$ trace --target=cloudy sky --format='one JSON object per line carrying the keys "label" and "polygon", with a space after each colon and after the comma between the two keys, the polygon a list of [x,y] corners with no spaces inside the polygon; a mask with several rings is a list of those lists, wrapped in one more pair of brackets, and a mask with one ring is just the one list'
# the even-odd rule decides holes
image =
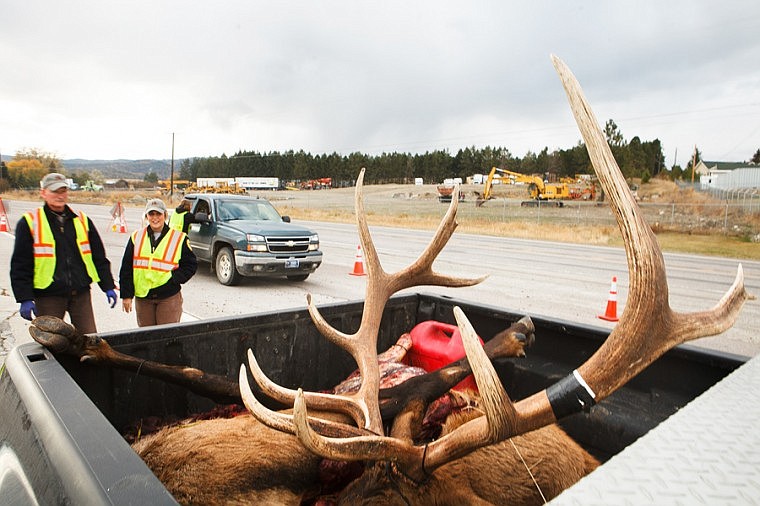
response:
{"label": "cloudy sky", "polygon": [[601,123],[613,118],[626,139],[662,140],[667,166],[676,161],[684,167],[696,144],[706,160],[746,161],[760,146],[760,3],[753,1],[470,1],[380,1],[128,0],[0,1],[0,8],[0,153],[7,156],[23,148],[37,148],[65,159],[170,158],[174,134],[174,158],[230,155],[239,150],[269,151],[302,150],[315,153],[456,151],[467,146],[503,146],[519,157],[530,151],[572,147],[581,139],[548,55],[555,54],[571,66]]}

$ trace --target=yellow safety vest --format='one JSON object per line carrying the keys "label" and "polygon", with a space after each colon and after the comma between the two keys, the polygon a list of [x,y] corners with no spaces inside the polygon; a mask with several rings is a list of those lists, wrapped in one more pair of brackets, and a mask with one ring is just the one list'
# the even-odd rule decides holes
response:
{"label": "yellow safety vest", "polygon": [[[33,285],[35,289],[44,289],[51,285],[54,278],[56,263],[55,239],[43,208],[39,207],[35,212],[28,212],[23,215],[29,226],[33,239],[34,273]],[[73,221],[76,235],[76,240],[81,257],[85,265],[88,274],[93,282],[101,281],[93,261],[89,238],[89,221],[83,212],[79,212]]]}
{"label": "yellow safety vest", "polygon": [[187,211],[179,213],[175,211],[171,216],[168,225],[170,228],[181,232],[183,231],[184,221],[184,216]]}
{"label": "yellow safety vest", "polygon": [[171,279],[171,272],[178,268],[182,252],[182,246],[186,236],[183,232],[172,229],[162,238],[155,251],[151,251],[151,242],[149,238],[150,226],[140,231],[133,232],[132,239],[134,245],[133,262],[133,278],[136,296],[141,298],[146,296],[151,289],[164,285]]}

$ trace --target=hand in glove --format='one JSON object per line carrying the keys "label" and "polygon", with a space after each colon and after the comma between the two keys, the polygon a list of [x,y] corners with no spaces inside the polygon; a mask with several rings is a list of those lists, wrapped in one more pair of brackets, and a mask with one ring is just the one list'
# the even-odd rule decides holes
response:
{"label": "hand in glove", "polygon": [[107,298],[111,308],[114,308],[117,302],[118,298],[117,294],[116,294],[115,290],[111,289],[111,290],[106,291]]}
{"label": "hand in glove", "polygon": [[27,320],[32,321],[33,317],[32,314],[36,315],[36,310],[35,301],[31,300],[21,302],[20,309],[20,314],[23,318]]}

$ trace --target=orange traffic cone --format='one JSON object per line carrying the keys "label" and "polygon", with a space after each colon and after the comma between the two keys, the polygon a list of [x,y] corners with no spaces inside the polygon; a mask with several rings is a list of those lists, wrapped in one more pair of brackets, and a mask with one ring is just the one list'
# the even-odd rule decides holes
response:
{"label": "orange traffic cone", "polygon": [[613,276],[606,309],[606,310],[604,315],[598,315],[598,318],[608,321],[616,322],[619,320],[617,316],[617,278]]}
{"label": "orange traffic cone", "polygon": [[9,231],[7,215],[4,206],[3,202],[2,204],[2,199],[0,199],[0,232],[7,232]]}
{"label": "orange traffic cone", "polygon": [[127,233],[126,221],[125,220],[124,215],[120,216],[119,223],[117,228],[119,233]]}
{"label": "orange traffic cone", "polygon": [[364,267],[363,255],[361,251],[361,247],[360,244],[357,248],[357,252],[355,257],[355,261],[353,271],[348,274],[358,276],[365,276]]}
{"label": "orange traffic cone", "polygon": [[120,233],[127,233],[127,229],[126,224],[123,208],[120,201],[113,207],[114,219],[112,226],[112,231]]}

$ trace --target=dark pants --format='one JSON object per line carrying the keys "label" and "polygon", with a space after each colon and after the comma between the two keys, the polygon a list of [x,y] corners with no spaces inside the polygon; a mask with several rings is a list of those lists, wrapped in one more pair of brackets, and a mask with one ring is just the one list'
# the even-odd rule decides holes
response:
{"label": "dark pants", "polygon": [[90,290],[85,290],[73,293],[69,296],[47,296],[35,298],[35,312],[36,316],[53,316],[63,319],[66,312],[68,312],[72,324],[80,333],[87,334],[97,333],[96,325],[91,300],[91,294]]}
{"label": "dark pants", "polygon": [[179,322],[182,314],[183,299],[181,293],[181,291],[172,296],[162,299],[135,298],[135,308],[138,326],[142,327],[170,323],[175,323]]}

